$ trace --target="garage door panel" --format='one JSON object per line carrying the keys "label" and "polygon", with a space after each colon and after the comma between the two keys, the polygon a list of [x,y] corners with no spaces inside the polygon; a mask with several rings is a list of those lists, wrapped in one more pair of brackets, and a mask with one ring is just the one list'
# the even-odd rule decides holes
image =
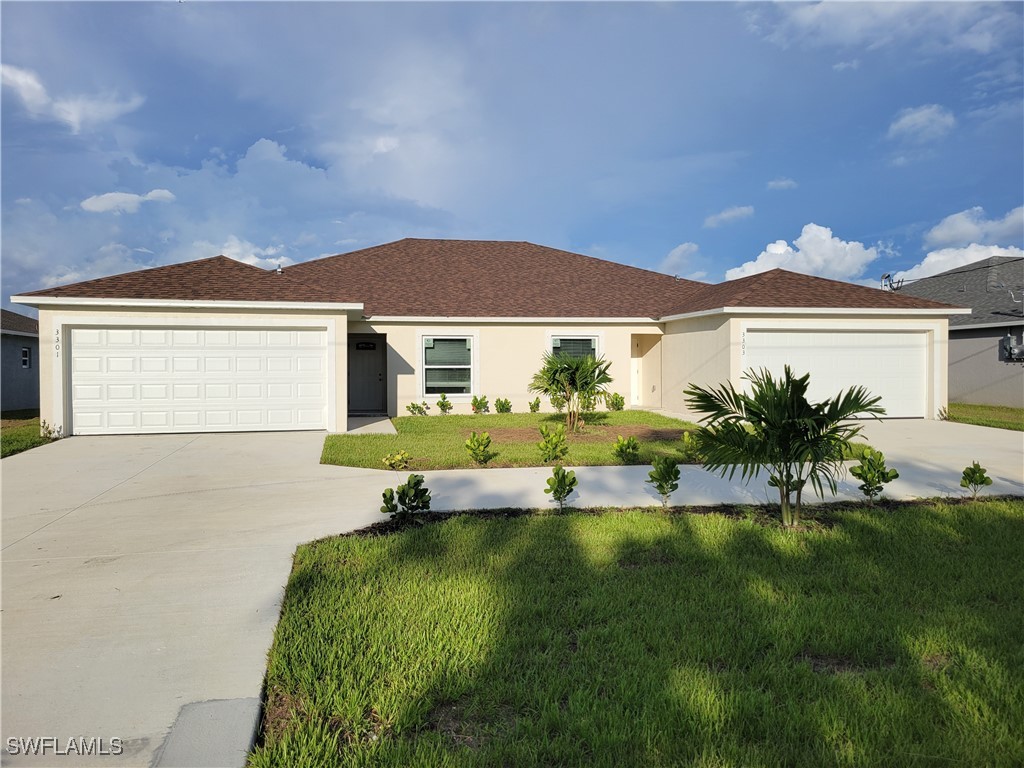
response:
{"label": "garage door panel", "polygon": [[787,363],[797,375],[810,374],[809,399],[823,400],[855,385],[863,386],[873,395],[880,395],[888,415],[898,417],[924,417],[927,403],[927,334],[923,332],[878,331],[862,332],[801,330],[757,330],[745,332],[743,370],[766,368],[775,375],[780,375]]}
{"label": "garage door panel", "polygon": [[85,328],[70,330],[70,357],[73,434],[289,429],[325,429],[327,409],[326,362],[326,331],[311,329],[158,328],[113,329]]}

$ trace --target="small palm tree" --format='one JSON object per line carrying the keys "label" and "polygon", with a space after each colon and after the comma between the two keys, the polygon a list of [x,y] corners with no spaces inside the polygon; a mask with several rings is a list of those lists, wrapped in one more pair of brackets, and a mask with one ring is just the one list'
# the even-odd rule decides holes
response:
{"label": "small palm tree", "polygon": [[544,356],[541,370],[535,374],[529,386],[529,392],[544,394],[549,397],[562,397],[566,404],[566,427],[573,432],[579,431],[583,424],[581,403],[587,399],[591,402],[607,394],[607,385],[613,381],[608,372],[611,364],[603,359],[588,356],[580,357],[548,352]]}
{"label": "small palm tree", "polygon": [[778,381],[766,370],[749,372],[743,377],[751,383],[751,394],[738,393],[729,382],[715,390],[692,385],[685,390],[688,406],[704,415],[696,435],[698,450],[703,454],[705,467],[731,479],[738,470],[745,481],[757,476],[763,466],[769,473],[769,485],[779,489],[783,525],[799,525],[803,490],[808,481],[820,497],[825,485],[835,495],[838,478],[843,470],[844,454],[851,440],[859,434],[863,427],[849,423],[854,417],[883,415],[885,411],[879,404],[881,398],[872,396],[862,386],[856,386],[820,403],[811,403],[806,396],[810,376],[806,374],[798,379],[787,365]]}

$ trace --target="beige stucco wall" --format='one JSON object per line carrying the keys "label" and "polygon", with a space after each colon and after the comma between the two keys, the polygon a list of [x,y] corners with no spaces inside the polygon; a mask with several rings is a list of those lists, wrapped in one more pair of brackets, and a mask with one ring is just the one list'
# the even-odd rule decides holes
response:
{"label": "beige stucco wall", "polygon": [[[351,322],[348,333],[377,333],[386,335],[388,346],[388,415],[405,415],[408,403],[426,400],[432,413],[437,413],[436,402],[439,396],[423,394],[422,365],[422,337],[427,336],[469,336],[473,338],[475,394],[487,396],[493,413],[495,400],[500,397],[511,399],[513,412],[525,412],[535,395],[528,392],[528,384],[537,370],[553,336],[595,336],[598,340],[598,353],[611,362],[610,373],[613,379],[610,389],[622,395],[630,403],[632,338],[634,334],[661,335],[660,324],[562,323],[557,322],[517,323],[399,321],[375,322],[371,320]],[[449,396],[457,413],[470,413],[472,396]],[[549,404],[542,397],[542,410],[550,410]]]}
{"label": "beige stucco wall", "polygon": [[65,364],[70,328],[84,326],[156,327],[163,326],[247,327],[262,326],[293,327],[324,327],[328,329],[328,360],[334,359],[333,371],[329,371],[329,385],[335,393],[333,408],[329,404],[328,427],[329,431],[345,431],[347,427],[347,318],[344,313],[261,309],[257,310],[233,309],[229,311],[210,310],[154,309],[139,311],[116,307],[100,308],[62,307],[58,305],[39,309],[40,338],[39,369],[40,379],[40,417],[50,425],[68,430],[70,408],[66,384],[68,380]]}
{"label": "beige stucco wall", "polygon": [[665,334],[661,342],[662,354],[662,405],[667,411],[689,415],[684,399],[683,391],[692,383],[702,386],[717,385],[731,378],[734,366],[733,358],[738,356],[738,346],[732,339],[733,329],[727,316],[716,315],[670,321],[665,324]]}

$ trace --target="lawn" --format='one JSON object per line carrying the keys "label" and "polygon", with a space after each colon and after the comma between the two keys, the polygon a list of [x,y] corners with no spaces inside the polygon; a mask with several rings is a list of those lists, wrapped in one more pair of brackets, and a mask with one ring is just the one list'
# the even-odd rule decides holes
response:
{"label": "lawn", "polygon": [[1011,430],[1024,431],[1024,409],[1000,406],[970,404],[950,402],[947,411],[947,419],[950,421]]}
{"label": "lawn", "polygon": [[17,412],[13,411],[4,414],[0,420],[0,457],[6,457],[49,443],[51,439],[40,436],[40,420],[37,411],[29,411]]}
{"label": "lawn", "polygon": [[[321,463],[383,469],[382,458],[401,449],[412,455],[409,470],[468,468],[476,467],[463,445],[473,431],[490,433],[492,441],[491,450],[497,453],[487,467],[514,467],[537,466],[542,464],[537,444],[540,440],[539,427],[543,425],[553,429],[564,422],[564,414],[482,414],[478,415],[412,416],[392,419],[398,435],[331,435],[326,438]],[[562,463],[575,466],[619,464],[612,450],[618,435],[635,436],[641,444],[640,463],[649,464],[654,456],[670,455],[679,459],[680,438],[684,431],[697,428],[693,424],[646,411],[631,410],[592,414],[584,432],[576,435],[568,434],[569,455]]]}
{"label": "lawn", "polygon": [[329,538],[298,548],[269,660],[264,737],[249,758],[250,766],[413,765],[578,765],[827,766],[1014,765],[1024,764],[1024,570],[1020,566],[1020,543],[1024,538],[1024,500],[896,504],[871,510],[823,508],[816,514],[833,516],[803,532],[786,532],[755,513],[665,515],[647,510],[458,517],[388,535]]}

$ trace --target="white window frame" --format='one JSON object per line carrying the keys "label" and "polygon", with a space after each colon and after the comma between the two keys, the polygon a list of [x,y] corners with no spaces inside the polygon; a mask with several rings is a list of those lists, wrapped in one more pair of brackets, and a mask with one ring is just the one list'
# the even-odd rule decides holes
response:
{"label": "white window frame", "polygon": [[547,352],[555,353],[554,339],[588,339],[594,341],[595,357],[600,358],[603,353],[603,334],[596,332],[585,332],[573,331],[563,332],[549,331],[547,334]]}
{"label": "white window frame", "polygon": [[419,391],[422,398],[440,397],[440,393],[426,393],[426,380],[425,343],[427,339],[448,339],[469,340],[471,344],[470,366],[457,366],[451,365],[437,366],[433,365],[429,368],[468,368],[470,372],[470,392],[464,394],[460,393],[446,393],[446,397],[453,402],[469,402],[478,394],[479,376],[479,332],[452,333],[450,328],[442,332],[434,333],[423,331],[418,334],[419,373]]}
{"label": "white window frame", "polygon": [[32,352],[31,347],[21,347],[21,369],[32,369]]}

